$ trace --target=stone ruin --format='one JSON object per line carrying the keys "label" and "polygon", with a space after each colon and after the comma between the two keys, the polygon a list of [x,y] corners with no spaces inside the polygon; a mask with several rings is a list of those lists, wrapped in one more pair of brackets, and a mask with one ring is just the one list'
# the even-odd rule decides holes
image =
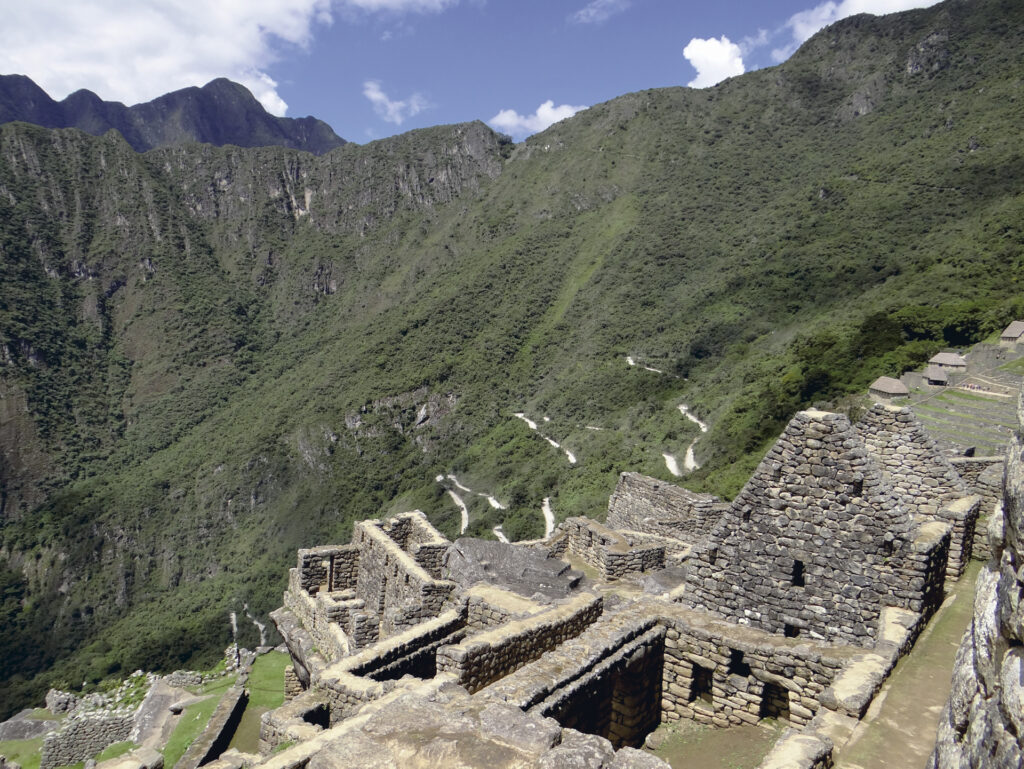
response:
{"label": "stone ruin", "polygon": [[[727,502],[633,473],[624,473],[610,500],[606,524],[583,517],[566,519],[546,541],[515,545],[445,540],[419,512],[356,524],[352,544],[299,550],[282,607],[272,614],[293,658],[286,675],[287,703],[263,716],[260,735],[265,769],[402,765],[651,767],[667,765],[639,749],[660,722],[686,719],[717,726],[747,724],[771,717],[791,726],[761,766],[829,767],[833,745],[847,740],[889,673],[943,600],[945,582],[959,578],[970,555],[981,502],[926,437],[909,409],[878,406],[855,425],[843,415],[811,410],[797,413],[735,500]],[[561,559],[565,558],[592,576],[583,579]]]}

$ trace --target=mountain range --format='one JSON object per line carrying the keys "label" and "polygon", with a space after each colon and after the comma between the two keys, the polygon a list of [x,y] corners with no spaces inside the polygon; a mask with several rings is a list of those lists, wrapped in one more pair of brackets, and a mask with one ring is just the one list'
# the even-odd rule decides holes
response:
{"label": "mountain range", "polygon": [[57,102],[25,75],[0,75],[0,123],[21,121],[49,128],[75,128],[98,137],[110,130],[117,130],[134,150],[142,152],[159,147],[197,142],[245,147],[276,146],[308,151],[320,155],[346,143],[326,123],[313,117],[281,118],[270,115],[244,86],[223,78],[216,79],[202,87],[189,87],[162,96],[149,102],[127,107],[121,103],[104,101],[91,91],[81,89]]}
{"label": "mountain range", "polygon": [[[234,137],[229,146],[175,140],[140,153],[124,131],[91,133],[13,121],[0,126],[0,684],[5,716],[49,686],[100,682],[123,671],[198,666],[214,661],[231,639],[229,611],[261,617],[278,605],[295,548],[347,540],[354,520],[418,508],[452,538],[462,529],[452,491],[467,505],[468,535],[526,538],[542,534],[544,499],[559,518],[583,513],[600,518],[620,471],[634,470],[730,498],[795,410],[810,405],[852,412],[871,379],[919,365],[939,349],[981,341],[1023,314],[1023,213],[1024,5],[1010,0],[951,0],[931,8],[883,17],[853,16],[814,35],[788,62],[704,89],[668,88],[632,93],[592,107],[517,145],[480,122],[436,127],[319,154]],[[701,468],[676,479],[664,455],[682,460],[690,446]],[[709,427],[706,433],[679,411],[682,404]],[[242,625],[240,643],[255,644],[254,627]]]}

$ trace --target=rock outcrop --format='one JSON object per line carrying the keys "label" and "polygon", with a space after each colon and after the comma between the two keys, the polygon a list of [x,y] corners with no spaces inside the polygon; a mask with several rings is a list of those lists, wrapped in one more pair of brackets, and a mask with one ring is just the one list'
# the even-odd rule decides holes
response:
{"label": "rock outcrop", "polygon": [[[1011,439],[1004,482],[1004,496],[1001,515],[998,508],[988,528],[992,555],[978,577],[974,616],[964,635],[955,663],[950,698],[939,724],[936,747],[929,764],[930,769],[966,769],[974,767],[997,769],[1017,769],[1024,758],[1024,618],[1024,562],[1024,437],[1019,430]],[[1024,401],[1023,397],[1018,404],[1018,419],[1024,419]]]}

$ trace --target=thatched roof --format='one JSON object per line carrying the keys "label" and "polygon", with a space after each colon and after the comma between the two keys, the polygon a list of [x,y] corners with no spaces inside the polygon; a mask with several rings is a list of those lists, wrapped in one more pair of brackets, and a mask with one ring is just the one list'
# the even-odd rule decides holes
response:
{"label": "thatched roof", "polygon": [[1011,339],[1015,340],[1020,338],[1024,333],[1024,321],[1020,320],[1015,320],[1008,325],[1001,335],[1001,339]]}
{"label": "thatched roof", "polygon": [[891,377],[883,376],[877,379],[870,385],[869,390],[883,395],[896,396],[902,395],[904,396],[909,395],[909,391],[906,385],[897,379]]}
{"label": "thatched roof", "polygon": [[967,363],[966,359],[962,356],[956,353],[948,352],[940,352],[933,356],[929,361],[930,364],[934,364],[939,366],[954,367],[966,367]]}
{"label": "thatched roof", "polygon": [[945,370],[938,366],[934,365],[929,365],[924,372],[924,378],[930,382],[939,382],[943,384],[948,383],[948,375]]}

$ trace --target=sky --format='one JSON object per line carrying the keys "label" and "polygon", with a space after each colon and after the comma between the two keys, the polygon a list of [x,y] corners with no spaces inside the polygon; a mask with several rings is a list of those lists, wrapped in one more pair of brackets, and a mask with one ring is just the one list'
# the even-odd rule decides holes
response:
{"label": "sky", "polygon": [[0,0],[0,74],[26,74],[57,100],[83,87],[107,100],[133,104],[223,76],[246,85],[271,114],[290,117],[317,116],[347,140],[360,143],[431,125],[481,120],[518,141],[582,109],[632,91],[669,86],[710,87],[726,78],[785,61],[805,39],[827,24],[859,12],[882,14],[933,5],[933,0],[596,0]]}

